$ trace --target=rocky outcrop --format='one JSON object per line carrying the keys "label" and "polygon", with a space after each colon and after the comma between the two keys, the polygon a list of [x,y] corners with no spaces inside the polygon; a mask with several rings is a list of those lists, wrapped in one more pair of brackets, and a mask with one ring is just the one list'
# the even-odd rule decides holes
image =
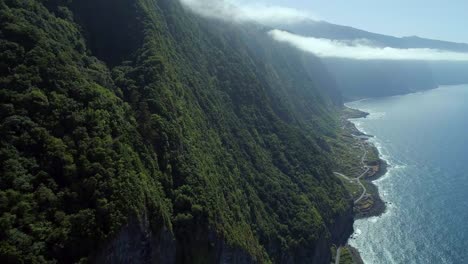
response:
{"label": "rocky outcrop", "polygon": [[344,212],[336,218],[334,223],[333,226],[329,229],[331,230],[332,242],[336,245],[345,245],[348,239],[354,231],[353,227],[354,219],[354,215],[352,201],[347,211]]}
{"label": "rocky outcrop", "polygon": [[233,263],[240,264],[246,264],[257,263],[257,261],[250,255],[246,252],[238,248],[234,248],[226,244],[226,242],[218,237],[211,237],[215,243],[216,251],[215,249],[216,255],[216,263],[223,264],[229,264]]}
{"label": "rocky outcrop", "polygon": [[[112,241],[108,242],[94,259],[93,263],[135,263],[150,264],[150,263],[161,264],[190,263],[191,257],[186,255],[193,249],[194,245],[188,245],[176,240],[175,236],[167,228],[163,228],[157,233],[152,231],[147,218],[143,216],[142,220],[134,219],[129,222]],[[353,231],[353,219],[352,210],[348,210],[337,218],[333,225],[331,235],[324,235],[318,241],[313,250],[302,248],[284,254],[282,258],[282,263],[290,264],[299,263],[329,263],[331,256],[330,249],[332,244],[343,245]],[[197,255],[196,258],[207,263],[232,264],[245,264],[258,263],[256,259],[242,249],[233,247],[227,244],[225,240],[220,237],[213,231],[201,232],[203,228],[199,230],[193,230],[195,239],[191,243],[199,243],[198,247],[205,247],[207,255]]]}
{"label": "rocky outcrop", "polygon": [[141,219],[133,219],[123,228],[116,237],[105,245],[98,255],[94,257],[93,263],[128,263],[151,264],[161,264],[190,263],[190,259],[195,258],[203,260],[204,263],[237,264],[249,264],[258,262],[252,256],[243,250],[229,246],[225,241],[213,232],[207,232],[200,238],[200,232],[194,231],[194,233],[198,233],[197,237],[193,243],[199,243],[199,246],[206,247],[207,251],[201,252],[201,254],[206,253],[205,257],[201,255],[194,256],[184,255],[198,246],[186,245],[177,240],[171,231],[164,227],[157,233],[151,230],[147,216]]}
{"label": "rocky outcrop", "polygon": [[143,217],[142,220],[133,219],[125,226],[123,228],[117,236],[105,246],[95,258],[93,262],[96,263],[138,263],[147,264],[151,263],[166,264],[171,264],[175,263],[176,255],[176,242],[172,233],[165,227],[160,230],[159,233],[154,233],[151,229],[147,217]]}

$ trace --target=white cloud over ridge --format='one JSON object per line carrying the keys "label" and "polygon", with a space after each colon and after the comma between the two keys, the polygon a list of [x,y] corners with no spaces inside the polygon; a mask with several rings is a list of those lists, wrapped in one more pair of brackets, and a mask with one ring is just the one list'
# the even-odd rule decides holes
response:
{"label": "white cloud over ridge", "polygon": [[180,0],[182,4],[189,8],[196,13],[206,17],[219,19],[234,22],[254,22],[266,25],[289,24],[299,23],[308,20],[315,19],[312,15],[306,12],[291,8],[257,3],[251,4],[240,4],[239,1],[233,0]]}
{"label": "white cloud over ridge", "polygon": [[[433,61],[468,61],[468,53],[450,51],[425,48],[419,48],[403,49],[388,47],[375,46],[371,41],[364,39],[348,41],[343,41],[310,37],[306,37],[279,30],[273,30],[268,33],[274,40],[287,43],[303,51],[312,53],[320,57],[331,58],[342,58],[360,60],[410,60]],[[303,22],[309,20],[317,20],[314,16],[306,12],[295,9],[265,4],[245,3],[245,0],[179,0],[182,4],[201,16],[237,23],[250,22],[255,22],[275,28],[279,25],[290,25]]]}
{"label": "white cloud over ridge", "polygon": [[468,61],[468,53],[456,52],[425,48],[419,48],[403,49],[388,47],[381,47],[373,46],[370,42],[365,40],[349,41],[342,41],[327,39],[301,36],[280,30],[273,30],[269,32],[271,37],[277,41],[288,43],[293,46],[303,51],[315,54],[316,56],[328,58],[340,58],[360,60],[410,60],[433,61]]}

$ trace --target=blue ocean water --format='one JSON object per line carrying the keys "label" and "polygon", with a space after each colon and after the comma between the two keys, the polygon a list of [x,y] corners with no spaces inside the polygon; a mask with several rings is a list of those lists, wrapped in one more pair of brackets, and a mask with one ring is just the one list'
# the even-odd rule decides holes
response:
{"label": "blue ocean water", "polygon": [[372,140],[380,150],[382,157],[391,164],[387,175],[375,182],[384,200],[389,203],[386,213],[379,217],[355,221],[355,238],[348,242],[359,250],[366,264],[408,263],[425,264],[431,263],[438,264],[448,263],[461,264],[468,263],[468,84],[458,86],[447,86],[425,92],[379,99],[371,99],[348,103],[349,107],[360,109],[371,114],[368,118],[355,120],[357,127],[367,133],[375,136]]}

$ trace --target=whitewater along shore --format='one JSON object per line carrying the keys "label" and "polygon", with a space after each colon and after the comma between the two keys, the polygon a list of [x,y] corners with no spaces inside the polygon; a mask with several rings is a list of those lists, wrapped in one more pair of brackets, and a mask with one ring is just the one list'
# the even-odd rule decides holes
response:
{"label": "whitewater along shore", "polygon": [[[370,114],[362,111],[345,107],[342,112],[341,119],[342,136],[341,140],[348,152],[341,152],[338,157],[335,175],[340,178],[352,196],[354,203],[354,207],[355,219],[359,219],[378,216],[384,213],[386,209],[386,204],[380,197],[377,186],[372,183],[374,181],[385,175],[387,171],[387,162],[380,157],[380,153],[373,143],[368,140],[373,137],[364,133],[358,129],[351,119],[365,118]],[[363,263],[358,250],[348,245],[336,248],[336,253],[334,259],[334,263],[339,264],[343,259],[344,255],[352,259],[352,263],[359,264]],[[353,239],[352,235],[349,239]]]}
{"label": "whitewater along shore", "polygon": [[353,196],[355,204],[355,218],[358,219],[375,216],[379,216],[385,212],[386,204],[382,199],[379,194],[378,188],[372,182],[387,174],[387,162],[381,158],[378,150],[369,139],[373,137],[364,133],[358,129],[351,119],[365,118],[370,114],[356,109],[345,108],[341,118],[344,141],[349,152],[341,155],[340,159],[346,161],[347,163],[339,165],[335,171],[335,175],[341,178],[348,190]]}

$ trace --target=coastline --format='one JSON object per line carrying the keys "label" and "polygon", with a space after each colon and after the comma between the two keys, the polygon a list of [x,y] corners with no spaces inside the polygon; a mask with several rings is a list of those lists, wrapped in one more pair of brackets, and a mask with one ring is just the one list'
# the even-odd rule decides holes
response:
{"label": "coastline", "polygon": [[[371,175],[368,175],[362,180],[368,183],[368,187],[372,189],[367,191],[373,194],[374,201],[374,205],[368,211],[364,212],[357,212],[355,216],[355,220],[367,218],[372,217],[377,217],[382,215],[386,210],[386,205],[387,203],[383,201],[379,193],[378,187],[373,183],[375,181],[386,175],[388,168],[388,164],[386,160],[382,159],[380,153],[377,148],[373,143],[368,140],[374,136],[366,134],[359,130],[353,122],[348,120],[351,124],[357,134],[361,135],[360,141],[361,140],[365,141],[368,146],[373,149],[374,152],[377,153],[378,159],[375,161],[368,163],[368,165],[376,166],[377,170]],[[369,116],[369,113],[363,112],[363,116],[355,119],[366,118]],[[357,109],[353,109],[361,112],[363,111]]]}
{"label": "coastline", "polygon": [[[346,133],[348,133],[365,148],[376,156],[376,158],[370,160],[362,158],[362,162],[364,163],[364,167],[373,169],[371,173],[364,172],[362,178],[357,178],[358,181],[364,182],[366,195],[370,201],[371,207],[362,206],[364,207],[359,206],[359,201],[355,206],[355,214],[354,221],[372,217],[378,217],[385,213],[387,207],[387,203],[381,197],[377,186],[373,182],[386,175],[388,171],[388,162],[382,158],[381,154],[375,145],[368,140],[374,137],[369,135],[358,129],[352,119],[359,119],[366,118],[371,114],[366,112],[346,106],[344,106],[343,117],[342,115],[343,129]],[[347,243],[345,247],[350,253],[355,264],[364,264],[358,249],[351,246]],[[349,240],[354,239],[353,234],[347,239]]]}
{"label": "coastline", "polygon": [[[388,161],[388,173],[382,168],[381,172],[371,179],[380,191],[381,197],[387,205],[387,209],[381,217],[355,217],[353,238],[348,239],[348,248],[355,247],[356,253],[355,259],[360,257],[358,250],[366,263],[385,263],[390,262],[401,263],[414,262],[421,263],[436,262],[463,263],[466,256],[463,246],[463,237],[466,233],[459,230],[467,213],[463,208],[466,192],[466,164],[464,160],[466,149],[460,143],[467,138],[463,131],[468,125],[462,114],[468,110],[465,100],[468,94],[467,85],[456,87],[445,87],[417,94],[412,94],[402,98],[375,100],[371,99],[361,102],[345,104],[348,108],[359,109],[367,112],[350,120],[361,133],[376,136],[368,140],[379,150],[381,159]],[[362,263],[355,260],[346,264]],[[418,229],[426,225],[428,229]],[[422,129],[424,136],[419,138]],[[423,247],[414,247],[415,243]],[[446,251],[441,248],[446,247]]]}
{"label": "coastline", "polygon": [[360,141],[375,154],[375,159],[366,160],[365,165],[373,168],[372,172],[365,175],[362,179],[371,190],[367,191],[372,195],[376,202],[367,212],[357,212],[354,219],[360,219],[378,216],[382,215],[385,212],[387,203],[383,201],[379,194],[378,187],[373,182],[386,175],[388,171],[388,162],[382,158],[380,153],[376,146],[368,140],[374,137],[358,129],[352,119],[366,119],[370,114],[363,111],[345,106],[345,113],[343,116],[346,128],[346,132]]}

